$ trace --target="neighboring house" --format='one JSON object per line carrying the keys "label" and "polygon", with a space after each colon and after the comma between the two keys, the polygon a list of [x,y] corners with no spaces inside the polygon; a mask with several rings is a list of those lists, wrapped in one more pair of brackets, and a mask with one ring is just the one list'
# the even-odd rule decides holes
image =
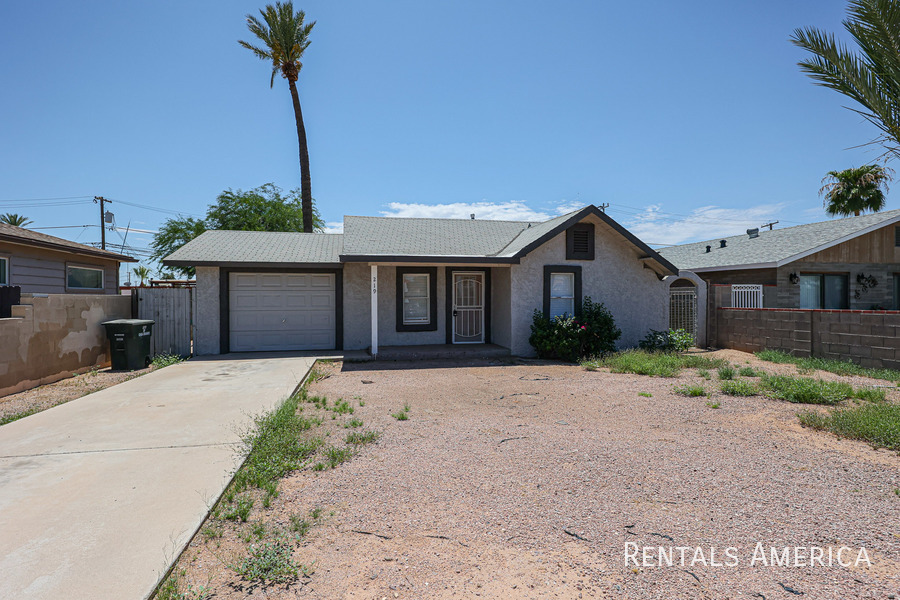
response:
{"label": "neighboring house", "polygon": [[379,346],[491,343],[506,347],[515,355],[533,355],[528,339],[534,310],[550,315],[577,312],[585,295],[608,306],[623,334],[619,345],[632,346],[650,330],[668,328],[668,286],[661,278],[677,273],[672,265],[595,206],[588,207],[541,223],[477,220],[344,217],[344,234],[319,234],[228,231],[207,231],[162,261],[167,266],[196,266],[197,292],[197,354],[214,354],[238,351],[320,349],[369,350],[376,354]]}
{"label": "neighboring house", "polygon": [[0,285],[20,286],[22,293],[117,294],[119,266],[121,262],[136,262],[135,258],[103,250],[11,225],[0,223]]}
{"label": "neighboring house", "polygon": [[900,309],[900,210],[889,211],[772,230],[749,230],[748,234],[660,249],[660,254],[683,270],[694,272],[710,285],[711,307],[839,309]]}

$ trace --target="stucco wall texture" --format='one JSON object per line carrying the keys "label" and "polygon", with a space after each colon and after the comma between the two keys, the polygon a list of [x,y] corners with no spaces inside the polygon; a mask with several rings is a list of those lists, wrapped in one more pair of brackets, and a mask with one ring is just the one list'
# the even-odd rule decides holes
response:
{"label": "stucco wall texture", "polygon": [[196,290],[197,296],[195,322],[196,323],[194,349],[196,355],[211,355],[220,353],[220,309],[219,282],[220,272],[218,267],[196,267]]}
{"label": "stucco wall texture", "polygon": [[622,348],[636,346],[650,329],[663,330],[668,328],[668,310],[669,306],[668,283],[660,280],[652,270],[643,266],[632,246],[595,216],[584,220],[595,224],[595,260],[566,260],[565,233],[562,233],[533,251],[511,268],[511,354],[522,356],[534,356],[534,351],[528,342],[533,311],[543,309],[543,277],[544,265],[582,266],[583,296],[589,296],[595,302],[602,302],[614,317],[616,324],[623,332],[616,346]]}
{"label": "stucco wall texture", "polygon": [[91,368],[108,366],[110,360],[105,329],[100,323],[110,320],[131,317],[131,296],[56,294],[43,297],[23,296],[21,305],[12,307],[13,318],[0,319],[0,390],[0,397],[56,381]]}

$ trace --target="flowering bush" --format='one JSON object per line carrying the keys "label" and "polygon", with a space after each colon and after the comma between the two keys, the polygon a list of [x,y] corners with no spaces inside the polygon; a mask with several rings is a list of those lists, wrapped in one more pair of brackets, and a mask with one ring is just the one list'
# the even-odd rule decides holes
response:
{"label": "flowering bush", "polygon": [[555,358],[571,362],[576,362],[582,359],[602,356],[615,350],[615,342],[621,335],[621,330],[616,327],[612,316],[602,303],[593,303],[590,297],[585,297],[580,314],[573,316],[568,314],[551,318],[546,318],[541,311],[535,309],[529,342],[541,358]]}

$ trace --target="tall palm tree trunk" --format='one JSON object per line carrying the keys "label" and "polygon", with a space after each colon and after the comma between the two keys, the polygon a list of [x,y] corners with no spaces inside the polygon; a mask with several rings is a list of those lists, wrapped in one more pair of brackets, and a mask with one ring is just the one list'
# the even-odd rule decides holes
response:
{"label": "tall palm tree trunk", "polygon": [[301,178],[301,202],[303,225],[303,233],[313,233],[313,214],[308,145],[299,97],[295,83],[292,79],[288,79],[293,104],[299,145],[299,154]]}

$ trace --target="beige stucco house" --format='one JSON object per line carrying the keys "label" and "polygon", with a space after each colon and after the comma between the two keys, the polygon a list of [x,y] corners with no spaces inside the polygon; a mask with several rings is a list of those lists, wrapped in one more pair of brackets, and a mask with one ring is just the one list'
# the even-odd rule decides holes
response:
{"label": "beige stucco house", "polygon": [[195,266],[197,280],[196,353],[201,354],[253,351],[334,349],[379,351],[383,347],[441,344],[495,344],[523,357],[534,354],[528,342],[533,312],[538,309],[549,315],[578,312],[585,295],[608,306],[623,334],[619,345],[632,347],[650,330],[668,327],[669,293],[664,277],[677,274],[677,269],[598,208],[591,206],[541,223],[464,219],[419,219],[345,216],[343,234],[311,234],[284,232],[207,231],[162,261],[167,266]]}

